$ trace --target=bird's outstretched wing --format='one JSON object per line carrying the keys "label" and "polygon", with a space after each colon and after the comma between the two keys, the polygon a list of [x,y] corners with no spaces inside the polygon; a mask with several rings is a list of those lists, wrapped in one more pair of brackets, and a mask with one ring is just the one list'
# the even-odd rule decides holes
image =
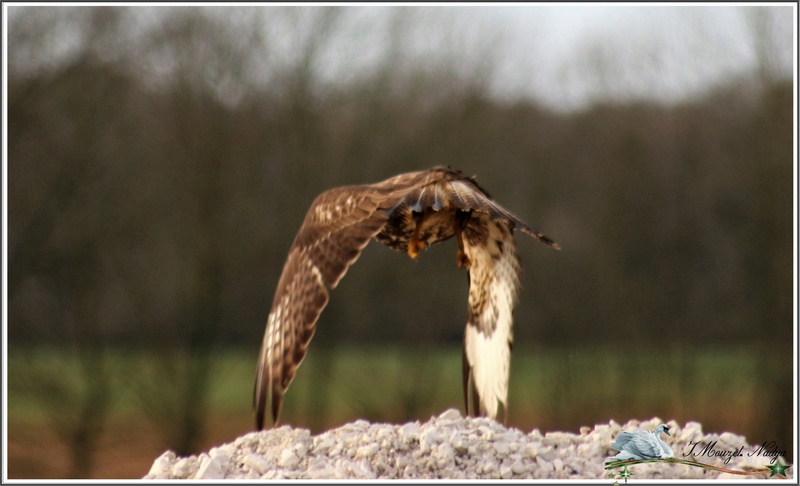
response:
{"label": "bird's outstretched wing", "polygon": [[554,248],[559,248],[558,244],[527,224],[493,200],[475,179],[449,169],[439,168],[439,176],[411,190],[392,215],[392,220],[376,238],[404,252],[415,224],[408,224],[413,218],[403,213],[431,214],[427,218],[431,223],[421,222],[420,239],[427,245],[446,239],[457,233],[453,228],[454,223],[461,227],[460,244],[468,262],[470,284],[463,356],[463,383],[465,406],[468,414],[497,418],[499,407],[506,419],[510,359],[513,337],[513,313],[519,293],[521,268],[513,235],[513,230],[518,229]]}
{"label": "bird's outstretched wing", "polygon": [[423,172],[401,174],[378,184],[339,187],[322,193],[312,204],[292,245],[277,286],[260,353],[254,392],[254,405],[256,412],[256,424],[259,430],[263,428],[266,408],[271,399],[273,421],[277,422],[283,397],[307,351],[307,347],[314,333],[317,319],[328,302],[328,289],[335,287],[372,237],[384,227],[389,215],[386,209],[391,209],[418,181]]}
{"label": "bird's outstretched wing", "polygon": [[[482,213],[494,222],[503,222],[511,230],[518,229],[526,233],[553,248],[560,249],[559,245],[552,239],[544,235],[493,200],[487,191],[478,185],[477,181],[473,178],[464,177],[460,172],[451,171],[461,176],[456,178],[451,175],[447,180],[447,187],[450,191],[448,202],[462,211]],[[428,194],[422,193],[420,197],[420,204],[424,205],[425,200],[422,198]]]}
{"label": "bird's outstretched wing", "polygon": [[[486,190],[479,186],[475,179],[453,169],[442,167],[435,167],[418,175],[414,186],[399,200],[398,204],[391,212],[389,221],[384,229],[376,235],[376,239],[385,245],[399,251],[406,252],[417,222],[412,214],[434,215],[423,223],[421,232],[418,236],[427,246],[447,239],[454,236],[452,220],[456,215],[469,216],[473,214],[477,217],[503,223],[510,230],[518,229],[556,249],[560,248],[557,243],[526,223],[493,200]],[[466,217],[463,223],[468,226],[470,218]]]}
{"label": "bird's outstretched wing", "polygon": [[465,252],[470,262],[469,271],[470,284],[464,346],[463,368],[465,401],[468,413],[497,418],[499,404],[505,422],[507,409],[507,399],[511,352],[513,337],[512,329],[514,308],[518,297],[520,282],[520,264],[511,230],[505,222],[493,220],[477,212],[471,218],[463,234]]}
{"label": "bird's outstretched wing", "polygon": [[341,187],[324,192],[312,204],[291,248],[277,287],[260,354],[254,394],[257,427],[262,430],[267,403],[271,400],[273,421],[277,422],[283,396],[304,356],[315,329],[315,324],[328,299],[328,288],[334,288],[372,236],[388,247],[417,256],[420,248],[457,236],[459,241],[459,265],[469,264],[470,280],[469,315],[465,340],[465,396],[470,385],[475,392],[474,413],[496,417],[498,401],[505,409],[508,381],[512,315],[518,292],[520,267],[512,234],[514,229],[519,229],[555,248],[557,244],[525,223],[495,202],[473,179],[449,168],[437,167],[429,170],[398,175],[377,184]]}

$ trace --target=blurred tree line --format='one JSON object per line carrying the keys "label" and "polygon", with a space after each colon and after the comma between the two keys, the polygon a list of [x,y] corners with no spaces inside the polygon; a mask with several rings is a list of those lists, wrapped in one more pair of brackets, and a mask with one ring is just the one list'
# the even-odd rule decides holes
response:
{"label": "blurred tree line", "polygon": [[[577,344],[654,346],[691,343],[760,343],[783,361],[791,378],[792,338],[793,83],[767,58],[753,74],[727,80],[700,96],[677,103],[599,101],[580,111],[560,114],[530,99],[503,99],[490,95],[491,53],[470,62],[447,48],[420,59],[406,49],[417,29],[442,27],[441,18],[426,17],[424,9],[394,9],[381,26],[386,46],[366,68],[351,72],[332,63],[334,57],[359,66],[370,47],[359,44],[358,29],[376,29],[354,8],[10,7],[8,42],[8,346],[48,344],[74,350],[83,364],[86,391],[59,388],[58,378],[36,375],[36,363],[24,363],[28,378],[47,385],[47,396],[70,399],[79,413],[62,426],[64,438],[90,450],[112,396],[107,356],[124,346],[160,351],[152,373],[161,378],[132,383],[149,414],[163,422],[173,448],[189,452],[201,433],[213,352],[225,345],[243,346],[252,351],[254,368],[273,294],[289,247],[313,197],[332,186],[377,181],[398,173],[446,164],[476,176],[497,200],[562,245],[560,253],[518,237],[525,273],[517,319],[515,350],[537,345],[566,347]],[[452,248],[431,248],[416,264],[373,243],[336,290],[320,320],[313,353],[322,354],[340,342],[457,343],[461,341],[467,289]],[[769,21],[754,15],[753,45],[770,54],[758,30]],[[78,464],[74,475],[92,466]]]}

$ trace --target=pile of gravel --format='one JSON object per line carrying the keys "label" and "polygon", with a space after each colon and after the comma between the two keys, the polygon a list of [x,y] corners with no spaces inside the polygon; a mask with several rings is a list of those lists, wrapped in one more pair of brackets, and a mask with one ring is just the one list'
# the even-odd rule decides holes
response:
{"label": "pile of gravel", "polygon": [[[560,432],[542,433],[535,429],[528,434],[486,418],[465,418],[457,410],[451,409],[424,423],[416,422],[399,425],[375,423],[360,420],[314,436],[307,430],[284,426],[271,430],[249,433],[205,453],[187,457],[178,457],[171,451],[167,451],[155,461],[146,479],[608,479],[610,474],[621,470],[606,471],[603,464],[616,453],[609,447],[617,433],[623,430],[654,429],[662,421],[657,418],[642,422],[632,420],[622,426],[615,422],[582,428],[579,434]],[[701,425],[690,421],[683,427],[670,420],[671,437],[662,436],[675,452],[676,458],[683,459],[682,451],[691,451],[690,441],[706,444],[716,440],[716,450],[755,449],[747,444],[744,437],[729,433],[703,435]],[[744,477],[682,464],[653,463],[630,466],[634,479],[726,479]],[[696,460],[735,470],[760,470],[772,459],[744,454],[724,464],[723,458],[702,456]],[[764,479],[767,475],[757,475],[750,478]]]}

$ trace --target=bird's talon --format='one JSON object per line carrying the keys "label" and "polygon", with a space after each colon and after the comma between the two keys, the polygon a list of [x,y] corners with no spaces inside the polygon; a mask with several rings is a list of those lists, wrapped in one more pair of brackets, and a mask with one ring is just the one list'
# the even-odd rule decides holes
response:
{"label": "bird's talon", "polygon": [[425,248],[425,242],[415,239],[409,240],[408,248],[407,252],[410,257],[414,259],[417,259],[419,255],[421,249]]}
{"label": "bird's talon", "polygon": [[459,250],[457,256],[457,264],[458,268],[463,269],[468,269],[470,268],[471,262],[467,255],[463,251]]}

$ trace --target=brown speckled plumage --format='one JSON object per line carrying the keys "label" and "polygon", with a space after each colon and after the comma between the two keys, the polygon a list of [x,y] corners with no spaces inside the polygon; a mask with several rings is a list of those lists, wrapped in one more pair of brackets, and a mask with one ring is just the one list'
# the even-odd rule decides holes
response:
{"label": "brown speckled plumage", "polygon": [[[269,316],[259,359],[254,394],[257,429],[263,429],[267,404],[271,401],[272,419],[277,424],[283,397],[307,351],[318,318],[329,299],[329,289],[334,288],[372,237],[390,248],[416,256],[416,250],[456,236],[459,241],[459,265],[469,269],[470,283],[467,331],[472,327],[486,340],[494,339],[499,319],[504,318],[508,336],[496,336],[509,342],[501,344],[510,348],[510,315],[516,302],[519,283],[519,265],[512,233],[516,228],[557,249],[557,244],[528,225],[493,201],[474,179],[450,168],[436,167],[428,170],[401,174],[378,183],[334,188],[320,194],[312,204],[290,250],[278,284]],[[470,388],[473,398],[472,414],[495,416],[497,408],[488,403],[496,397],[505,408],[508,364],[504,353],[504,376],[486,375],[491,382],[500,381],[497,396],[489,399],[475,385],[476,360],[480,360],[470,346],[470,335],[468,331],[465,340],[465,398],[470,411]]]}

